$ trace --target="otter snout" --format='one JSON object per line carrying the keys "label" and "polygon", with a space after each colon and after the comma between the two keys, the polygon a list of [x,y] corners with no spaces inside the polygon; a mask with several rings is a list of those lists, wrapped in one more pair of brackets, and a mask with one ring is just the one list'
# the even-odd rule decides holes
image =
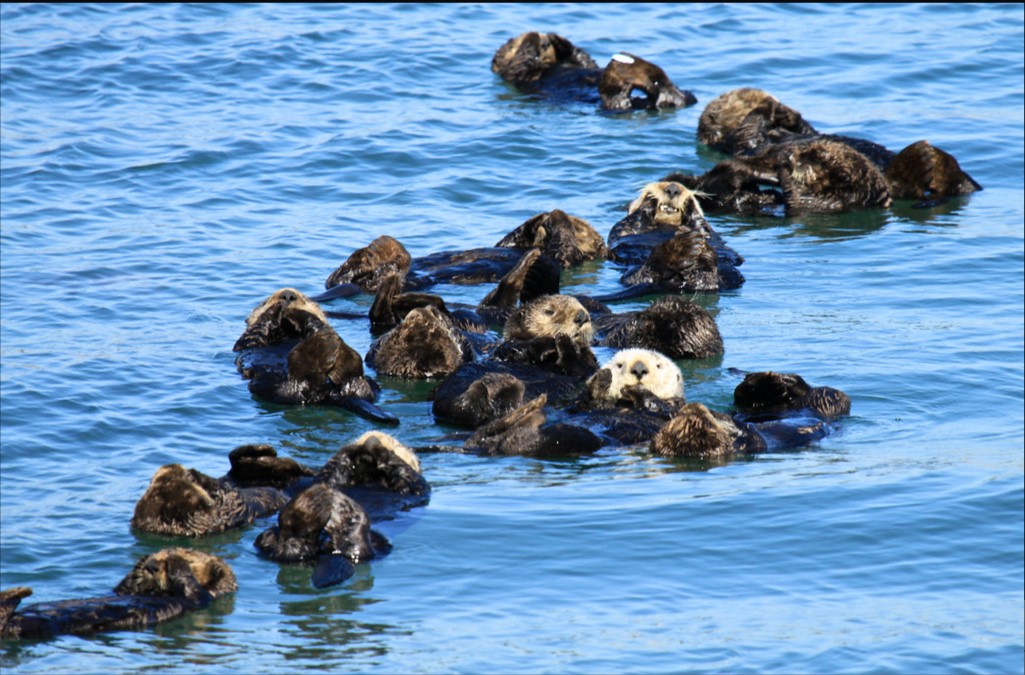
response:
{"label": "otter snout", "polygon": [[630,371],[636,378],[638,382],[642,381],[644,377],[649,373],[649,370],[642,361],[637,361],[631,366]]}

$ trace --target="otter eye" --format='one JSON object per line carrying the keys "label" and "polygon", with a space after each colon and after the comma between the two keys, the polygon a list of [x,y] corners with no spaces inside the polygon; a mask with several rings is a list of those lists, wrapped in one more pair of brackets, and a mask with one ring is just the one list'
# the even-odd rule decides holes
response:
{"label": "otter eye", "polygon": [[544,311],[544,313],[548,316],[554,316],[555,314],[555,310],[550,308]]}

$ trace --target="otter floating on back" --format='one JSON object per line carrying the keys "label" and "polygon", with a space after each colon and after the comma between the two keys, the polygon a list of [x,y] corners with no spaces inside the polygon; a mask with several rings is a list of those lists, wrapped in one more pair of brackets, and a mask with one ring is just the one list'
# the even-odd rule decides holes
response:
{"label": "otter floating on back", "polygon": [[553,98],[598,103],[605,109],[616,111],[639,109],[653,110],[686,107],[698,101],[691,92],[679,89],[660,67],[639,57],[625,53],[616,53],[602,70],[588,54],[565,38],[553,33],[527,32],[509,40],[497,50],[492,60],[491,70],[522,92],[543,94]]}
{"label": "otter floating on back", "polygon": [[0,592],[0,639],[45,639],[64,634],[83,634],[144,628],[179,616],[189,611],[205,608],[215,599],[237,591],[237,582],[231,567],[219,557],[191,549],[171,548],[148,555],[139,560],[128,575],[115,587],[113,595],[92,598],[33,604],[18,609],[21,600],[33,593],[29,587],[17,587]]}

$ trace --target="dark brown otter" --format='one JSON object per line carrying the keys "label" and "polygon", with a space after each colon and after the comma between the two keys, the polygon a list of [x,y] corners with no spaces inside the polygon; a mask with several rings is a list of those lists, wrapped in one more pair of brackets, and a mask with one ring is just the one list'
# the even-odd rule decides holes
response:
{"label": "dark brown otter", "polygon": [[268,487],[237,488],[222,480],[215,479],[193,469],[187,469],[178,463],[160,467],[154,474],[147,489],[136,504],[131,524],[136,530],[168,536],[194,537],[217,533],[250,524],[258,518],[275,513],[288,499],[281,490]]}
{"label": "dark brown otter", "polygon": [[[795,110],[783,104],[773,96],[762,90],[754,88],[740,88],[720,95],[707,105],[699,119],[697,134],[698,141],[714,149],[733,155],[752,150],[763,144],[765,135],[775,132],[787,132],[793,134],[817,134],[816,130]],[[749,130],[756,125],[760,134],[755,140],[745,136],[743,132],[738,135],[738,129]]]}
{"label": "dark brown otter", "polygon": [[925,139],[905,147],[884,170],[893,198],[906,199],[933,199],[937,197],[968,194],[983,189],[973,178],[963,171],[956,159],[948,153],[931,145]]}
{"label": "dark brown otter", "polygon": [[344,408],[369,419],[388,424],[398,424],[398,419],[375,405],[380,389],[379,385],[364,374],[363,363],[359,353],[346,344],[328,323],[324,314],[317,304],[298,291],[289,288],[277,291],[251,313],[245,331],[235,344],[234,351],[239,352],[236,362],[239,371],[249,382],[250,391],[259,398],[282,405],[331,405]]}
{"label": "dark brown otter", "polygon": [[686,107],[698,101],[691,92],[679,89],[660,67],[639,57],[624,53],[615,54],[605,69],[599,69],[591,57],[564,37],[551,33],[528,32],[509,40],[497,50],[492,60],[492,71],[523,92],[544,94],[548,97],[599,103],[607,110],[656,109]]}
{"label": "dark brown otter", "polygon": [[747,374],[734,391],[734,402],[743,419],[750,421],[759,421],[803,414],[810,414],[827,421],[850,414],[851,404],[850,398],[843,392],[835,388],[822,386],[812,387],[799,375],[767,371]]}
{"label": "dark brown otter", "polygon": [[318,588],[341,583],[354,574],[354,564],[368,561],[388,553],[391,547],[385,538],[370,529],[371,521],[365,510],[354,500],[335,487],[323,482],[316,482],[299,493],[283,507],[278,516],[278,524],[266,530],[256,538],[254,545],[262,555],[278,562],[314,565],[312,583]]}
{"label": "dark brown otter", "polygon": [[826,421],[817,417],[793,417],[751,422],[723,413],[710,410],[701,404],[691,403],[683,406],[653,437],[649,447],[656,454],[667,457],[721,460],[737,454],[750,454],[769,451],[791,450],[805,446],[825,437],[831,431]]}
{"label": "dark brown otter", "polygon": [[376,292],[386,277],[395,274],[403,277],[410,269],[412,258],[406,249],[396,239],[383,234],[366,247],[354,251],[345,262],[334,271],[326,280],[325,287],[329,289],[344,284],[353,284],[366,293]]}
{"label": "dark brown otter", "polygon": [[420,464],[415,452],[390,435],[376,431],[370,431],[338,450],[316,474],[315,481],[326,483],[355,499],[368,514],[373,522],[393,518],[398,511],[404,511],[427,504],[430,498],[431,489],[421,472]]}
{"label": "dark brown otter", "polygon": [[607,256],[607,249],[603,238],[588,222],[557,209],[539,214],[529,219],[499,241],[495,246],[518,248],[522,249],[539,248],[541,252],[557,262],[563,268],[573,267],[588,261],[602,259]]}
{"label": "dark brown otter", "polygon": [[596,314],[591,318],[598,336],[597,344],[605,347],[626,348],[635,347],[657,351],[673,359],[703,359],[722,354],[724,350],[721,334],[713,317],[703,307],[679,295],[670,295],[656,299],[644,310],[614,314]]}
{"label": "dark brown otter", "polygon": [[0,639],[46,639],[62,634],[83,634],[142,628],[180,616],[186,612],[207,607],[213,600],[236,591],[237,585],[235,575],[228,564],[216,556],[188,549],[171,548],[141,558],[129,574],[115,587],[114,594],[100,597],[28,605],[18,610],[19,602],[33,592],[29,587],[17,587],[0,592]]}
{"label": "dark brown otter", "polygon": [[523,405],[477,429],[465,443],[464,448],[470,451],[491,456],[510,455],[524,455],[538,457],[562,457],[593,453],[602,446],[602,441],[594,433],[583,427],[564,423],[547,424],[547,416],[544,410],[548,396],[542,394]]}
{"label": "dark brown otter", "polygon": [[449,316],[432,306],[414,308],[403,319],[400,324],[373,342],[366,356],[367,364],[374,368],[378,374],[413,379],[444,377],[457,369],[461,364],[474,359],[474,353],[471,345]]}

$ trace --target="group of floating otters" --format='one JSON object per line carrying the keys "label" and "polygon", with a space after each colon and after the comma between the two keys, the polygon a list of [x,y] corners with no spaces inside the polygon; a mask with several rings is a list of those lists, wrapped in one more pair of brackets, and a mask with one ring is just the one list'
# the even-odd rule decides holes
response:
{"label": "group of floating otters", "polygon": [[[871,141],[817,132],[801,115],[762,90],[747,88],[727,92],[709,103],[698,120],[698,141],[729,156],[702,175],[671,174],[644,187],[605,239],[584,220],[556,210],[533,216],[491,247],[412,258],[399,241],[384,235],[354,252],[326,279],[326,292],[311,298],[292,288],[279,289],[252,311],[234,347],[237,367],[255,397],[283,405],[334,405],[386,426],[400,421],[376,404],[381,386],[364,371],[364,363],[383,376],[440,381],[430,395],[435,421],[461,430],[444,438],[451,443],[410,449],[388,433],[372,430],[342,448],[319,469],[279,456],[270,445],[243,445],[229,453],[230,470],[219,479],[176,464],[160,467],[136,505],[131,524],[138,531],[173,537],[197,537],[244,526],[277,513],[277,523],[257,536],[255,548],[272,561],[310,565],[315,587],[339,584],[354,573],[354,565],[387,554],[391,545],[371,525],[428,502],[431,488],[421,473],[417,452],[462,452],[493,456],[568,457],[612,446],[647,446],[655,455],[711,460],[804,446],[825,436],[836,421],[850,412],[850,399],[839,389],[810,385],[796,373],[748,372],[734,391],[734,409],[727,414],[685,399],[683,377],[674,360],[711,358],[724,350],[714,318],[684,295],[739,288],[743,257],[728,246],[705,219],[705,212],[790,214],[888,207],[894,198],[930,203],[982,189],[949,154],[921,140],[895,153]],[[0,592],[0,637],[11,639],[139,628],[197,609],[238,588],[232,568],[217,556],[186,548],[167,548],[142,558],[109,596],[17,607],[32,590],[23,586]],[[679,89],[659,66],[630,54],[616,54],[604,68],[563,36],[532,32],[508,40],[493,57],[492,70],[520,91],[552,98],[593,102],[610,111],[687,107],[697,102],[692,93]],[[591,260],[607,260],[621,270],[623,290],[596,298],[559,293],[561,271]],[[368,318],[373,341],[364,359],[335,332],[329,318],[367,318],[367,314],[323,310],[321,303],[359,294],[374,295]],[[428,291],[436,284],[494,284],[477,306],[456,305]],[[645,310],[616,313],[608,302],[659,295]],[[591,348],[597,346],[619,350],[600,365]]]}

